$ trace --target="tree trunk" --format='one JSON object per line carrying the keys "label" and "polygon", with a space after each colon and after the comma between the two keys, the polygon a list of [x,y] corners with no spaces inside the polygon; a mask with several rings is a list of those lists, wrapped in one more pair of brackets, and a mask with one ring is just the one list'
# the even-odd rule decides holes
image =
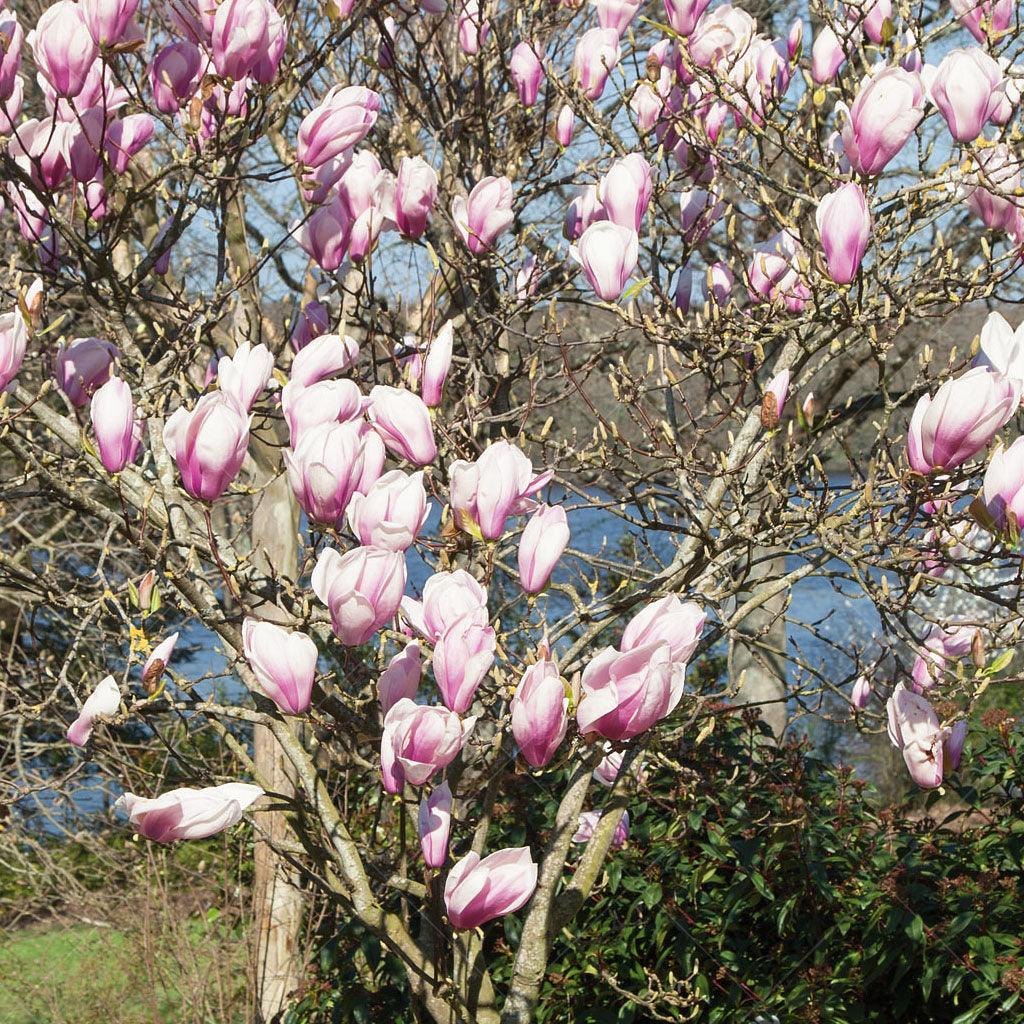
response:
{"label": "tree trunk", "polygon": [[[276,1021],[301,982],[303,965],[299,945],[303,914],[303,900],[298,878],[293,868],[276,855],[268,843],[257,838],[254,857],[253,922],[255,985],[259,1020],[266,1024]],[[285,475],[281,474],[264,488],[258,497],[253,519],[253,557],[257,565],[294,579],[297,572],[297,510]],[[258,725],[254,732],[254,760],[276,794],[288,798],[295,794],[295,785],[282,750],[268,729]],[[285,820],[280,810],[256,814],[256,823],[264,833],[275,839],[285,835]],[[261,617],[273,620],[275,609],[268,605],[258,610]],[[253,452],[259,465],[262,446],[254,437]]]}
{"label": "tree trunk", "polygon": [[[785,653],[787,640],[784,612],[788,591],[782,591],[748,614],[738,625],[730,642],[729,659],[729,676],[731,685],[736,691],[736,704],[756,706],[777,740],[781,738],[788,721]],[[759,582],[775,579],[785,571],[785,556],[780,554],[770,557],[767,551],[758,548],[753,557],[754,563],[747,578],[745,592],[737,598],[741,604],[757,592]]]}

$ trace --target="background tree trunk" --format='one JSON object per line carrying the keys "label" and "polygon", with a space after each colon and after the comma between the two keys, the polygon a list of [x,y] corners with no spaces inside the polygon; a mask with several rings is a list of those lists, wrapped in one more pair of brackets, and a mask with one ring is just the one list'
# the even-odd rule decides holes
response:
{"label": "background tree trunk", "polygon": [[[300,945],[304,901],[296,871],[257,836],[254,854],[253,925],[255,988],[259,1020],[267,1024],[275,1021],[301,982],[303,966]],[[253,520],[254,561],[261,567],[294,578],[297,572],[298,511],[285,475],[279,475],[264,487],[256,502]],[[257,725],[254,730],[254,761],[277,795],[289,798],[295,794],[295,785],[281,747],[267,728]],[[285,818],[280,810],[256,814],[256,822],[263,833],[277,840],[285,835]],[[260,456],[276,451],[266,444],[254,444],[253,451],[262,472],[264,461]],[[274,608],[268,605],[260,609],[261,618],[273,619]]]}
{"label": "background tree trunk", "polygon": [[[737,690],[736,704],[756,706],[777,740],[781,738],[788,721],[785,653],[787,636],[784,614],[787,590],[773,596],[745,617],[738,625],[729,645],[729,676],[731,685]],[[737,598],[740,605],[757,591],[759,582],[774,579],[785,572],[785,557],[782,553],[771,557],[766,549],[755,549],[744,593]]]}

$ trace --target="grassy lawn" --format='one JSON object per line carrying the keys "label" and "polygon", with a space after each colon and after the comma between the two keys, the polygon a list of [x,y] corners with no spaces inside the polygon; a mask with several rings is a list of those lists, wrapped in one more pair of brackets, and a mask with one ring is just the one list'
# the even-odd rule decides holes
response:
{"label": "grassy lawn", "polygon": [[[201,922],[189,921],[186,929],[188,950],[183,951],[171,940],[156,959],[147,955],[146,943],[113,928],[55,924],[32,926],[0,940],[0,1024],[161,1024],[214,1021],[223,1024],[239,1018],[238,981],[244,991],[244,964],[238,963],[238,948],[220,947],[217,934]],[[227,974],[227,987],[221,984]]]}

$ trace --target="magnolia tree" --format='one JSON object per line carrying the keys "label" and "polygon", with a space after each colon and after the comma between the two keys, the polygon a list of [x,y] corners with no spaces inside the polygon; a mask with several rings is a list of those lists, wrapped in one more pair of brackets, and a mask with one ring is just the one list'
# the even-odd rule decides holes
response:
{"label": "magnolia tree", "polygon": [[[627,804],[645,748],[656,735],[700,741],[723,697],[759,706],[778,736],[792,717],[820,714],[891,735],[919,786],[936,787],[959,765],[972,704],[1002,669],[1017,628],[1019,520],[1024,511],[1024,439],[1012,440],[1024,376],[1024,340],[994,308],[1019,302],[1023,215],[1019,7],[1008,0],[745,7],[694,0],[352,2],[60,0],[44,10],[0,9],[0,101],[7,265],[0,344],[4,607],[8,648],[0,763],[17,827],[4,832],[8,859],[26,855],[32,814],[58,827],[84,779],[116,796],[117,826],[155,843],[197,842],[249,818],[255,827],[261,1006],[267,1020],[288,1003],[302,973],[293,951],[306,899],[330,900],[400,958],[414,1003],[433,1020],[524,1022],[533,1018],[550,948],[628,834]],[[501,789],[513,765],[556,810],[552,831],[515,840]],[[873,612],[886,666],[821,596],[834,592]],[[512,913],[522,922],[500,985],[490,975],[489,921]],[[687,664],[704,651],[729,651],[729,670],[708,690],[688,685]],[[973,620],[929,615],[946,588],[978,598]]]}

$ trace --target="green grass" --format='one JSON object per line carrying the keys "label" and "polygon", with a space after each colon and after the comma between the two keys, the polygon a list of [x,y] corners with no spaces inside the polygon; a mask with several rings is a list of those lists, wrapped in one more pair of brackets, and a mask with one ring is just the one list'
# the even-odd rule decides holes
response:
{"label": "green grass", "polygon": [[190,965],[204,960],[209,968],[216,970],[210,945],[216,938],[201,922],[188,922],[191,950],[185,962],[169,948],[162,952],[158,963],[147,963],[146,951],[129,935],[113,928],[52,924],[31,926],[0,941],[0,1024],[176,1024],[181,1021],[221,1021],[208,1003],[202,1010],[195,1006],[190,990],[195,981]]}

